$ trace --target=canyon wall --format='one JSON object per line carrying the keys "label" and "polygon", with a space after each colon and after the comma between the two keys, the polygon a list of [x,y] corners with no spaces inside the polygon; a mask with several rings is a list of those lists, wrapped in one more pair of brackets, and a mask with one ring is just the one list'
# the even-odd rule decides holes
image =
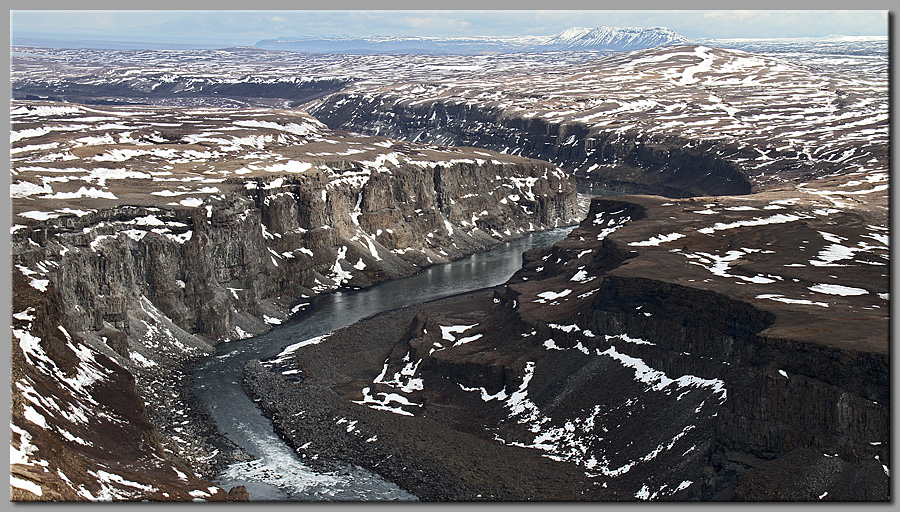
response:
{"label": "canyon wall", "polygon": [[38,79],[26,79],[12,87],[12,97],[16,99],[33,100],[46,100],[87,104],[111,105],[120,104],[126,105],[171,104],[175,102],[217,105],[227,107],[240,107],[248,103],[275,106],[301,104],[340,90],[351,80],[344,79],[296,79],[238,82],[222,82],[208,79],[173,77],[167,73],[137,77],[125,77],[113,78],[102,84],[86,84],[74,82],[61,83],[53,81],[49,82]]}
{"label": "canyon wall", "polygon": [[[17,226],[12,234],[14,346],[13,417],[20,459],[13,465],[13,473],[27,477],[16,491],[18,499],[220,499],[235,498],[195,477],[211,478],[223,464],[249,456],[213,431],[192,401],[188,375],[190,363],[214,353],[216,344],[263,333],[305,308],[316,294],[341,288],[357,288],[412,274],[432,264],[453,260],[534,231],[572,223],[579,216],[574,183],[554,166],[522,159],[516,162],[461,160],[412,164],[372,172],[351,161],[332,163],[330,170],[314,170],[303,174],[232,180],[220,185],[226,192],[209,196],[193,207],[123,205],[66,215]],[[106,417],[111,425],[87,431],[83,420]],[[81,406],[74,419],[65,409],[72,402]],[[95,451],[104,446],[104,458]]]}
{"label": "canyon wall", "polygon": [[[766,297],[797,296],[810,282],[773,278],[792,254],[781,237],[791,237],[790,229],[759,227],[736,231],[728,242],[751,253],[758,240],[769,240],[766,273],[752,277],[769,295],[750,290],[747,281],[716,267],[713,272],[672,258],[705,240],[704,225],[725,225],[690,201],[662,203],[658,198],[594,199],[586,219],[563,240],[551,247],[526,251],[522,268],[503,286],[392,313],[331,334],[327,343],[298,349],[292,358],[247,365],[244,382],[281,434],[301,452],[304,445],[369,467],[426,499],[607,500],[885,501],[889,499],[890,376],[885,324],[871,325],[850,339],[846,324],[859,324],[875,294],[835,298],[828,303],[794,300],[782,309]],[[565,499],[541,484],[551,473],[578,480]],[[674,229],[687,234],[691,225],[700,236],[683,235],[676,250],[658,234]],[[838,321],[836,332],[799,312],[829,316]],[[319,432],[305,415],[315,410],[315,422],[329,424]],[[527,481],[535,484],[495,486],[494,481]],[[509,459],[517,464],[482,464],[476,461]],[[551,468],[535,461],[542,458],[562,464]],[[431,476],[425,481],[408,476],[420,472]],[[353,432],[340,427],[342,421],[356,426]],[[362,440],[378,438],[373,449]]]}
{"label": "canyon wall", "polygon": [[747,194],[751,192],[751,183],[738,166],[722,158],[723,151],[733,154],[744,150],[716,141],[701,141],[633,132],[616,132],[593,129],[583,123],[572,121],[560,123],[547,121],[539,117],[524,117],[505,114],[499,108],[438,100],[410,102],[397,97],[355,93],[334,93],[311,109],[311,113],[332,128],[427,143],[480,147],[552,162],[571,172],[584,184],[600,188],[632,193],[653,194],[674,197]]}

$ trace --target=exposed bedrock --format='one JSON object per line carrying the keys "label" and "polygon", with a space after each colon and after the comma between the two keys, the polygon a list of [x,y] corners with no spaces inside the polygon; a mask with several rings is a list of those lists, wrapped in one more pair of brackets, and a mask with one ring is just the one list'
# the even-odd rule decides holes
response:
{"label": "exposed bedrock", "polygon": [[[194,100],[199,103],[216,102],[224,106],[238,106],[245,102],[264,104],[268,102],[300,104],[342,89],[349,80],[343,79],[315,79],[311,80],[254,82],[217,82],[212,80],[175,78],[168,77],[162,76],[114,80],[100,84],[94,83],[87,85],[72,81],[58,80],[51,83],[38,79],[20,81],[12,89],[12,96],[17,99],[50,99],[54,101],[89,104],[137,104],[168,103],[174,101]],[[160,82],[152,82],[153,78],[157,78]]]}
{"label": "exposed bedrock", "polygon": [[[794,340],[761,336],[760,332],[774,320],[774,315],[714,293],[643,279],[607,277],[583,322],[595,333],[627,332],[632,337],[655,341],[657,346],[636,345],[629,353],[668,375],[691,375],[723,381],[729,397],[722,404],[715,422],[715,449],[724,453],[742,453],[770,461],[802,450],[839,457],[847,475],[863,470],[871,479],[887,484],[884,473],[873,457],[878,454],[883,462],[888,455],[878,444],[889,437],[889,361],[884,355],[829,348]],[[811,499],[816,496],[782,495],[770,488],[760,493],[747,483],[738,489],[737,499]],[[871,494],[846,488],[832,499],[857,500],[887,499],[886,486]]]}
{"label": "exposed bedrock", "polygon": [[721,157],[722,152],[736,153],[743,150],[721,147],[725,143],[645,135],[630,132],[626,134],[594,130],[579,122],[551,123],[536,117],[526,118],[505,114],[500,109],[437,101],[409,103],[394,97],[383,97],[337,92],[309,111],[332,128],[422,142],[480,147],[549,161],[573,173],[584,184],[617,191],[678,197],[749,194],[752,189],[750,178],[742,173],[739,168]]}
{"label": "exposed bedrock", "polygon": [[[888,354],[850,341],[841,344],[840,332],[826,332],[803,340],[768,334],[767,328],[779,322],[779,315],[748,302],[724,294],[660,280],[636,277],[634,272],[618,275],[610,267],[596,268],[596,262],[627,261],[620,254],[635,246],[606,237],[583,270],[588,276],[608,271],[594,293],[592,301],[565,318],[557,318],[554,323],[591,331],[595,337],[577,336],[574,329],[568,346],[578,343],[589,351],[600,337],[625,333],[630,338],[653,342],[624,344],[628,353],[669,376],[685,375],[721,380],[728,396],[715,411],[713,451],[707,464],[718,468],[718,483],[704,487],[698,497],[749,500],[817,500],[827,488],[831,500],[885,500],[889,498],[887,471],[889,452],[885,445],[890,437],[889,411],[890,377]],[[518,278],[547,279],[574,257],[577,245],[566,253],[558,247],[526,257],[532,269],[541,262],[543,277],[528,271],[528,262]],[[588,237],[581,230],[594,219],[611,218],[610,214],[627,215],[621,201],[595,201],[581,229],[574,231],[565,242]],[[518,299],[516,290],[538,285],[534,282],[512,285],[501,297],[505,303]],[[526,315],[526,322],[540,326],[547,310]],[[559,346],[566,346],[567,333],[547,331]],[[613,382],[593,382],[593,389],[614,389]],[[793,486],[774,476],[787,477],[787,471],[796,471]],[[732,478],[741,473],[733,496],[726,478]],[[850,326],[857,321],[851,314],[843,320]],[[857,486],[840,484],[843,479],[861,483]],[[546,265],[546,261],[562,260],[557,265]],[[635,252],[635,269],[641,260]],[[640,216],[630,215],[633,221],[640,221]],[[805,464],[817,465],[815,472]],[[607,349],[601,341],[598,351]]]}
{"label": "exposed bedrock", "polygon": [[28,284],[29,278],[14,272],[12,369],[11,374],[11,499],[17,501],[139,501],[189,501],[197,499],[220,501],[242,499],[200,479],[177,457],[165,452],[160,444],[159,433],[151,422],[152,410],[146,409],[133,375],[113,357],[90,349],[69,321],[58,289],[51,283],[41,292]]}
{"label": "exposed bedrock", "polygon": [[[454,163],[432,168],[402,168],[392,173],[375,173],[361,185],[317,173],[259,181],[249,180],[243,190],[209,198],[202,207],[169,209],[125,206],[101,210],[78,217],[70,215],[17,229],[12,243],[15,263],[29,269],[46,265],[48,276],[60,291],[70,319],[79,331],[117,330],[129,334],[146,329],[134,315],[162,313],[179,328],[213,342],[242,337],[234,328],[253,333],[267,329],[263,315],[283,320],[290,316],[287,308],[316,293],[341,287],[367,287],[382,280],[410,275],[431,264],[453,260],[532,231],[572,223],[577,217],[576,193],[570,180],[538,162],[517,165],[485,163]],[[516,203],[496,200],[514,191],[528,196]],[[352,164],[337,173],[353,174]]]}
{"label": "exposed bedrock", "polygon": [[[404,314],[405,323],[385,329],[375,318],[331,335],[329,342],[296,351],[304,377],[298,385],[282,377],[280,396],[269,396],[270,385],[247,384],[269,414],[278,418],[279,430],[298,447],[317,438],[294,419],[299,411],[328,399],[336,419],[366,418],[364,433],[333,433],[362,440],[378,434],[379,444],[391,454],[391,442],[402,443],[402,467],[418,468],[421,459],[430,473],[446,471],[464,457],[448,435],[494,440],[491,450],[470,446],[473,460],[498,450],[521,456],[522,447],[583,473],[590,499],[708,500],[879,501],[889,500],[889,360],[883,343],[861,343],[842,331],[810,329],[809,318],[797,314],[829,315],[851,325],[868,314],[861,306],[879,300],[873,293],[783,308],[767,298],[809,289],[809,280],[773,278],[795,254],[778,236],[793,236],[783,229],[736,230],[729,241],[753,255],[754,240],[769,240],[781,257],[741,263],[771,278],[755,280],[773,294],[759,294],[729,271],[673,263],[705,240],[705,225],[725,226],[720,217],[693,214],[697,206],[689,200],[660,207],[658,198],[594,199],[587,218],[565,239],[552,247],[525,252],[523,266],[503,287],[417,307]],[[340,454],[400,481],[401,470],[348,449]],[[664,248],[661,235],[647,244],[646,234],[675,229],[683,233],[699,228],[698,235],[678,238],[680,249]],[[512,489],[505,499],[560,499],[549,490],[527,493]],[[402,429],[425,439],[417,447],[381,434]],[[800,276],[816,282],[833,270],[813,265]],[[489,496],[481,478],[472,478],[465,492]],[[244,378],[255,383],[269,369],[256,365]],[[878,325],[856,337],[878,339],[885,334]],[[520,470],[539,480],[545,469],[523,465]],[[429,491],[426,484],[404,480],[412,492]],[[366,361],[355,356],[330,364],[344,353],[368,353]],[[736,216],[748,207],[719,211]],[[653,270],[664,263],[668,268],[662,276]],[[877,275],[877,265],[861,266]],[[468,499],[464,492],[448,499]],[[805,220],[818,229],[820,220]]]}
{"label": "exposed bedrock", "polygon": [[[13,412],[27,431],[19,444],[23,466],[59,443],[73,454],[75,466],[53,462],[62,472],[28,476],[47,491],[38,498],[93,499],[102,491],[108,499],[184,499],[188,491],[204,484],[189,472],[210,479],[224,463],[248,456],[216,432],[208,432],[203,409],[191,400],[189,366],[214,352],[215,343],[261,334],[306,307],[314,294],[345,287],[366,287],[382,280],[410,275],[431,264],[453,260],[530,232],[575,222],[578,217],[574,182],[554,166],[523,160],[518,163],[460,161],[362,172],[351,162],[333,164],[331,171],[311,171],[300,175],[244,179],[221,185],[222,194],[210,195],[198,207],[123,205],[36,222],[15,228],[11,244],[16,293],[13,297],[15,356],[27,380],[15,381]],[[66,403],[81,403],[84,417],[112,415],[112,427],[91,434],[64,410]],[[133,485],[115,479],[122,471],[89,451],[104,443],[121,464],[134,464]],[[86,483],[98,470],[114,474],[99,490]],[[221,489],[189,495],[206,499],[227,499]],[[58,433],[38,428],[42,423],[61,425]],[[128,440],[121,449],[106,437]],[[120,432],[124,424],[137,431],[134,435]],[[131,460],[152,455],[140,464]],[[151,472],[165,470],[165,479]]]}

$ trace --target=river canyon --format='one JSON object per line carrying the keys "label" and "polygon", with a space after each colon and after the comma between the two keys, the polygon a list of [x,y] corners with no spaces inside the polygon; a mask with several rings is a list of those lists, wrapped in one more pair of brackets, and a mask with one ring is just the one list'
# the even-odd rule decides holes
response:
{"label": "river canyon", "polygon": [[890,499],[889,210],[886,66],[881,53],[832,56],[746,52],[691,43],[624,52],[431,56],[318,56],[252,49],[162,52],[18,49],[12,71],[11,140],[12,380],[11,499],[76,501],[411,500],[436,501],[886,501]]}

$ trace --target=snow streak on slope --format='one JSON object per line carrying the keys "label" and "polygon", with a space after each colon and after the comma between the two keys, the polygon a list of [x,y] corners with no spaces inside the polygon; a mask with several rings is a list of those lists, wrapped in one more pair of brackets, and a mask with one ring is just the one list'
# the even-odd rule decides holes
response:
{"label": "snow streak on slope", "polygon": [[285,38],[259,41],[255,46],[270,49],[326,53],[343,53],[358,54],[373,53],[476,54],[504,52],[536,52],[558,50],[591,50],[622,51],[674,44],[688,43],[688,39],[665,27],[615,27],[601,26],[594,28],[573,27],[553,36],[519,36],[499,37],[483,36],[453,37],[407,36],[361,37],[329,37]]}

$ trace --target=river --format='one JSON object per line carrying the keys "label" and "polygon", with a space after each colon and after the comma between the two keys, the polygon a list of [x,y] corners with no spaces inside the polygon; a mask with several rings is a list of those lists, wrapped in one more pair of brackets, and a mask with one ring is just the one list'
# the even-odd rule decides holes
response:
{"label": "river", "polygon": [[275,433],[271,423],[241,388],[241,367],[246,360],[272,358],[288,345],[331,332],[378,313],[464,292],[498,285],[506,281],[522,264],[521,254],[530,248],[548,246],[565,237],[574,228],[568,227],[533,234],[452,263],[433,266],[411,277],[386,282],[365,290],[325,294],[315,299],[313,310],[298,321],[279,326],[265,335],[220,345],[217,354],[204,362],[193,375],[197,395],[208,407],[220,431],[257,459],[228,466],[214,481],[225,489],[238,485],[245,485],[253,501],[343,501],[416,500],[414,496],[371,472],[349,465],[339,470],[326,473],[312,471]]}

